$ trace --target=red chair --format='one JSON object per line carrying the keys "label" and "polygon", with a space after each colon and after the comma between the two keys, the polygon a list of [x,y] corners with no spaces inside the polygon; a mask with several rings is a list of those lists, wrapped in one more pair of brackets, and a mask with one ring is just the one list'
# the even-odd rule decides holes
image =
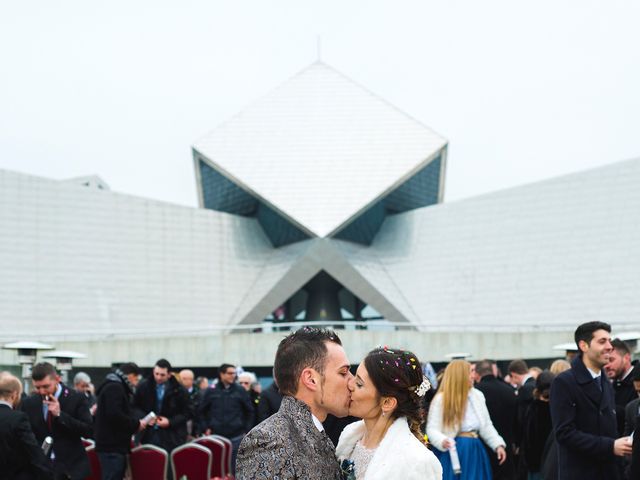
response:
{"label": "red chair", "polygon": [[211,476],[212,453],[208,448],[196,443],[188,443],[175,448],[171,453],[171,463],[173,475],[173,479],[177,480],[185,476],[190,480],[210,480]]}
{"label": "red chair", "polygon": [[85,448],[90,463],[91,471],[90,476],[86,477],[85,480],[101,480],[102,477],[100,463],[94,445],[90,445]]}
{"label": "red chair", "polygon": [[218,478],[222,478],[231,473],[226,470],[226,451],[227,447],[225,443],[219,439],[212,436],[206,436],[195,439],[193,442],[205,447],[211,451],[212,455],[211,477]]}
{"label": "red chair", "polygon": [[234,478],[232,474],[231,464],[232,454],[232,445],[231,440],[225,437],[218,435],[210,435],[211,438],[217,439],[223,442],[226,446],[225,451],[225,470],[226,474],[225,478],[232,480]]}
{"label": "red chair", "polygon": [[144,444],[132,449],[130,457],[131,476],[132,480],[166,480],[168,465],[168,454],[164,449],[150,444]]}

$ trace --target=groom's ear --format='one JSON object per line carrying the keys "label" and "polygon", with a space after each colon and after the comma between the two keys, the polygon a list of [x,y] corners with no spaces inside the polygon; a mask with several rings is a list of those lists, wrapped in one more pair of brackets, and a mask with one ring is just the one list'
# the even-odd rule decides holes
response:
{"label": "groom's ear", "polygon": [[301,384],[302,384],[308,389],[314,391],[316,390],[318,385],[317,383],[315,371],[311,368],[305,368],[301,373],[300,380]]}

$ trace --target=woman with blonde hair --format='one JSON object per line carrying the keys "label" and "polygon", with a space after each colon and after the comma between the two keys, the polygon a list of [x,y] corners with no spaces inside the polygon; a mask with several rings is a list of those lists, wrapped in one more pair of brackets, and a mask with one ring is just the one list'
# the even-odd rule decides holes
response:
{"label": "woman with blonde hair", "polygon": [[[443,467],[443,480],[491,480],[492,476],[490,464],[481,439],[496,453],[499,463],[502,464],[506,459],[505,443],[494,427],[489,416],[484,396],[481,392],[473,387],[470,364],[463,360],[454,360],[447,366],[438,392],[431,403],[426,429],[429,442],[436,448],[435,452]],[[456,464],[459,459],[459,468]]]}
{"label": "woman with blonde hair", "polygon": [[558,359],[553,362],[550,367],[549,371],[556,376],[564,371],[568,370],[572,367],[571,366],[569,362],[563,359]]}

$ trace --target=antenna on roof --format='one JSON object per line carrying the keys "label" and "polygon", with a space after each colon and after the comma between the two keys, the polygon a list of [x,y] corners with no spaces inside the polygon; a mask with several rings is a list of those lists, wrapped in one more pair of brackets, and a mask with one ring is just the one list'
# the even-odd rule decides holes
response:
{"label": "antenna on roof", "polygon": [[322,43],[320,34],[317,37],[317,62],[321,62],[322,61],[321,56],[321,43]]}

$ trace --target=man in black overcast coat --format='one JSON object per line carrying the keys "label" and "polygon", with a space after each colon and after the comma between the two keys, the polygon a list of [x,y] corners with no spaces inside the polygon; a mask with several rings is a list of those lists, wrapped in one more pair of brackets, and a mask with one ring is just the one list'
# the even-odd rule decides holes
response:
{"label": "man in black overcast coat", "polygon": [[611,480],[621,478],[621,456],[632,453],[626,437],[618,437],[613,388],[603,374],[602,368],[608,363],[611,349],[610,333],[611,329],[608,324],[600,322],[589,322],[579,326],[575,333],[575,340],[580,353],[572,360],[570,369],[559,374],[553,381],[550,396],[550,408],[554,432],[558,447],[558,480]]}
{"label": "man in black overcast coat", "polygon": [[636,398],[625,406],[625,425],[623,435],[625,436],[629,435],[634,431],[635,427],[636,416],[640,413],[640,368],[635,368],[633,374],[633,383],[636,394]]}
{"label": "man in black overcast coat", "polygon": [[15,480],[53,480],[53,471],[50,463],[46,458],[37,441],[30,427],[28,418],[25,413],[14,410],[21,398],[22,386],[19,379],[7,372],[0,372],[0,478]]}
{"label": "man in black overcast coat", "polygon": [[[636,479],[640,478],[640,440],[635,440],[633,445],[630,468],[628,478],[631,479]],[[637,415],[635,423],[635,431],[640,432],[640,415]]]}
{"label": "man in black overcast coat", "polygon": [[171,364],[165,359],[160,359],[155,364],[152,377],[142,381],[135,392],[134,405],[138,418],[142,418],[152,411],[157,415],[157,420],[151,422],[142,434],[141,443],[150,443],[158,446],[170,452],[175,448],[186,442],[187,434],[187,421],[190,417],[189,400],[187,391],[179,383],[171,373]]}
{"label": "man in black overcast coat", "polygon": [[282,396],[274,380],[261,394],[261,400],[259,404],[259,413],[258,424],[268,418],[279,410],[282,400]]}
{"label": "man in black overcast coat", "polygon": [[91,473],[89,460],[81,438],[92,438],[92,426],[93,422],[86,397],[61,383],[55,368],[50,363],[44,362],[35,365],[32,370],[32,380],[34,393],[22,401],[21,410],[27,414],[32,429],[39,444],[48,436],[52,436],[53,442],[51,456],[54,466],[55,478],[60,479],[83,480]]}
{"label": "man in black overcast coat", "polygon": [[634,366],[631,362],[631,351],[628,345],[621,340],[616,338],[612,342],[612,350],[610,356],[609,362],[605,367],[605,371],[613,386],[615,397],[618,430],[618,434],[622,436],[624,432],[625,416],[625,408],[629,402],[635,400],[637,396],[633,383],[633,376]]}
{"label": "man in black overcast coat", "polygon": [[494,376],[492,364],[490,360],[482,360],[476,363],[476,376],[479,380],[474,387],[483,393],[492,423],[500,435],[505,441],[508,453],[507,460],[500,466],[493,452],[489,455],[492,468],[494,480],[511,480],[515,474],[515,470],[513,462],[512,448],[514,441],[514,427],[516,419],[516,404],[517,400],[515,390],[504,382]]}

